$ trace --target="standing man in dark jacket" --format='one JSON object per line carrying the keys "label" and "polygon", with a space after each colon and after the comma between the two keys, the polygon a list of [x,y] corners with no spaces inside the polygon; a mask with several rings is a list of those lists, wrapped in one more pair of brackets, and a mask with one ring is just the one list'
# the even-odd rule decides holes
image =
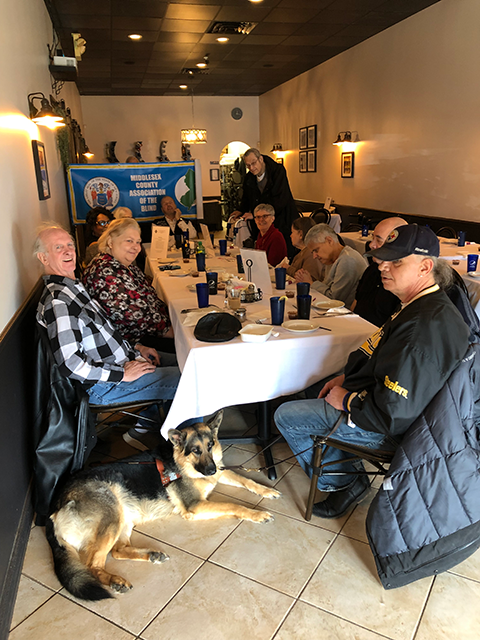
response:
{"label": "standing man in dark jacket", "polygon": [[293,257],[294,250],[290,238],[292,221],[299,216],[290,188],[284,166],[276,162],[268,156],[263,156],[256,148],[249,148],[244,155],[244,161],[248,171],[243,184],[243,196],[239,211],[233,213],[250,220],[249,224],[253,239],[258,237],[258,229],[253,220],[253,211],[258,204],[271,204],[275,211],[275,225],[281,232],[285,238],[287,245],[288,257]]}
{"label": "standing man in dark jacket", "polygon": [[[461,315],[438,285],[445,286],[452,273],[448,265],[438,260],[439,250],[438,237],[428,228],[415,225],[407,225],[393,230],[382,247],[366,254],[377,258],[384,288],[398,296],[401,308],[356,351],[350,354],[344,373],[326,383],[317,399],[285,403],[276,412],[274,420],[293,452],[300,452],[296,458],[307,474],[312,475],[312,435],[328,435],[336,424],[335,438],[352,444],[394,450],[405,432],[443,386],[465,355],[469,342],[469,330]],[[370,486],[365,476],[358,476],[352,481],[350,476],[333,476],[319,476],[318,487],[319,491],[332,492],[327,499],[314,505],[313,515],[326,518],[338,518],[363,498]],[[330,467],[331,471],[351,472],[356,470],[352,463],[345,461],[350,455],[336,449],[328,448],[322,462],[339,462]]]}

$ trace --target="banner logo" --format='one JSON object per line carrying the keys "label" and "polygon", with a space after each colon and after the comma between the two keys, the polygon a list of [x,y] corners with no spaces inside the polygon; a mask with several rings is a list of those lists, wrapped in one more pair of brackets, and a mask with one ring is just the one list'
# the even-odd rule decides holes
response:
{"label": "banner logo", "polygon": [[195,182],[195,172],[189,168],[185,175],[178,180],[175,186],[175,196],[178,202],[179,202],[189,210],[196,203]]}
{"label": "banner logo", "polygon": [[85,200],[91,208],[98,206],[110,209],[115,208],[118,203],[120,195],[117,185],[110,179],[103,177],[95,177],[87,182],[84,188],[84,196]]}

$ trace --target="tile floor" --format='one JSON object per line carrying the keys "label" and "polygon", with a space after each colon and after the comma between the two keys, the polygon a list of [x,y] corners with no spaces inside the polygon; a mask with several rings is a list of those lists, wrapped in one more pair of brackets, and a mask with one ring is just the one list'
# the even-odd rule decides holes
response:
{"label": "tile floor", "polygon": [[[480,636],[480,552],[448,572],[393,591],[382,590],[364,531],[368,500],[341,519],[330,521],[313,518],[309,524],[302,519],[309,482],[294,459],[277,465],[278,479],[270,483],[265,475],[250,474],[265,484],[274,484],[283,494],[279,501],[264,500],[242,489],[219,487],[212,500],[232,500],[267,509],[276,515],[273,523],[260,525],[232,520],[190,523],[177,516],[138,527],[133,537],[134,542],[167,552],[171,560],[161,565],[109,560],[107,566],[128,578],[135,586],[131,592],[97,604],[76,601],[62,589],[55,576],[43,528],[33,526],[25,560],[9,640],[124,640],[136,638],[146,640],[242,640],[249,638],[256,640],[380,640],[478,640]],[[251,407],[240,412],[236,409],[226,410],[225,422],[242,434],[256,427]],[[110,443],[103,443],[95,455],[104,461],[129,455],[133,452],[117,435]],[[255,445],[240,445],[225,447],[225,460],[228,465],[243,462],[257,451]],[[274,457],[280,461],[290,454],[285,443],[274,446]],[[256,456],[248,466],[262,465],[263,456]]]}

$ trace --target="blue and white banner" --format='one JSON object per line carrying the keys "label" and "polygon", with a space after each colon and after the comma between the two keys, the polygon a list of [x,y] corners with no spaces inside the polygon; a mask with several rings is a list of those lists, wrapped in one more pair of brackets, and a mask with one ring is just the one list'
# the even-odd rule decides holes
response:
{"label": "blue and white banner", "polygon": [[[140,222],[153,220],[163,215],[161,209],[161,199],[165,196],[171,196],[185,218],[203,217],[201,190],[201,172],[197,161],[172,163],[147,163],[123,164],[71,165],[68,169],[68,187],[71,215],[74,224],[83,224],[89,210],[97,205],[112,210],[120,206],[131,208],[134,218]],[[197,195],[200,205],[197,211]]]}

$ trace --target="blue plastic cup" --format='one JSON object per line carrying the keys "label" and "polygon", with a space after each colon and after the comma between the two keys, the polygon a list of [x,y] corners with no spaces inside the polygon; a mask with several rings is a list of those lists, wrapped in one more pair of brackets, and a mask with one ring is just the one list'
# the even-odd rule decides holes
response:
{"label": "blue plastic cup", "polygon": [[306,319],[306,320],[310,319],[310,312],[311,308],[312,296],[310,295],[297,295],[297,311],[298,319]]}
{"label": "blue plastic cup", "polygon": [[459,231],[458,234],[458,246],[462,247],[465,246],[466,238],[466,232],[464,231]]}
{"label": "blue plastic cup", "polygon": [[225,255],[227,250],[227,240],[225,239],[220,239],[219,242],[220,255]]}
{"label": "blue plastic cup", "polygon": [[196,255],[196,259],[197,269],[200,273],[200,271],[205,271],[205,254],[203,253],[197,253]]}
{"label": "blue plastic cup", "polygon": [[478,254],[469,254],[467,257],[467,272],[474,272],[477,270],[478,258]]}
{"label": "blue plastic cup", "polygon": [[362,224],[362,229],[361,233],[362,237],[367,237],[368,235],[369,230],[369,226],[368,224],[364,224],[363,226]]}
{"label": "blue plastic cup", "polygon": [[279,290],[284,290],[286,285],[286,268],[281,267],[277,267],[276,269],[275,267],[275,277],[276,289]]}
{"label": "blue plastic cup", "polygon": [[216,272],[207,272],[206,274],[206,278],[209,288],[209,294],[212,295],[217,295],[218,273]]}
{"label": "blue plastic cup", "polygon": [[278,295],[270,298],[271,316],[271,320],[273,325],[281,325],[284,319],[285,303],[285,299],[281,299]]}
{"label": "blue plastic cup", "polygon": [[243,262],[241,254],[236,255],[237,265],[238,274],[243,274],[245,273],[244,269]]}
{"label": "blue plastic cup", "polygon": [[209,287],[208,283],[196,283],[196,287],[198,306],[199,308],[203,308],[208,307],[209,303]]}
{"label": "blue plastic cup", "polygon": [[310,283],[306,282],[297,282],[296,286],[297,292],[297,296],[305,295],[309,295],[310,291]]}

